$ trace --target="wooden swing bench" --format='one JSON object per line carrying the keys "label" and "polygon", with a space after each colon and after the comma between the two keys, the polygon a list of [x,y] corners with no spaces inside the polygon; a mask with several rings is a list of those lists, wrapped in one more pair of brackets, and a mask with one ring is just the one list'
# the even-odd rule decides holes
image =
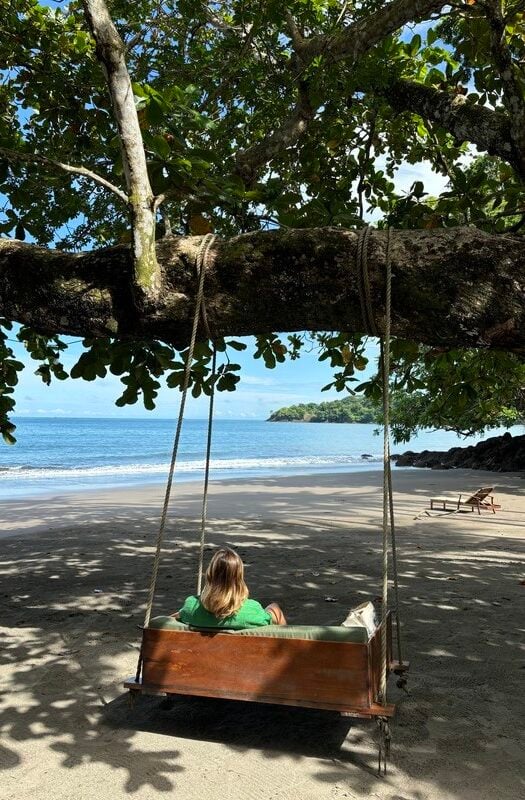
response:
{"label": "wooden swing bench", "polygon": [[[181,400],[157,541],[144,623],[141,651],[136,676],[124,682],[132,700],[140,694],[159,695],[187,695],[331,710],[346,716],[377,719],[379,727],[379,774],[385,774],[390,744],[388,719],[394,715],[395,706],[386,702],[388,676],[391,671],[399,676],[398,687],[405,687],[408,663],[402,660],[400,630],[395,535],[388,435],[391,271],[391,233],[388,229],[386,267],[385,330],[381,346],[381,367],[384,405],[384,455],[382,549],[382,622],[370,637],[366,626],[318,628],[316,634],[307,626],[272,626],[244,631],[191,630],[172,618],[151,619],[151,615],[185,406],[198,327],[201,318],[207,338],[212,342],[211,381],[196,594],[200,595],[202,587],[208,487],[210,470],[214,395],[217,350],[208,327],[204,299],[204,277],[215,237],[211,233],[202,239],[195,262],[199,277],[190,343],[187,350]],[[366,256],[370,231],[367,226],[359,234],[357,262],[365,299],[360,297],[363,319],[373,320],[370,298]],[[398,662],[392,662],[392,634],[391,615],[388,611],[388,565],[389,531],[391,543],[394,578]]]}
{"label": "wooden swing bench", "polygon": [[[381,625],[369,639],[365,628],[291,626],[278,629],[274,627],[233,632],[197,631],[171,620],[170,629],[150,627],[143,629],[140,674],[124,683],[133,698],[139,694],[160,695],[189,695],[333,710],[343,715],[366,718],[394,716],[394,704],[381,705],[378,701],[381,672]],[[401,674],[408,668],[407,664],[391,663],[391,614],[386,617],[389,666],[391,671]],[[316,638],[296,638],[301,635]]]}

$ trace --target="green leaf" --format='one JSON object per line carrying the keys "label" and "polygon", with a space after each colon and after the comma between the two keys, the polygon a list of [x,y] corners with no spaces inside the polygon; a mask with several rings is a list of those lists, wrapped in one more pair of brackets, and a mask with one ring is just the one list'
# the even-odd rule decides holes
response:
{"label": "green leaf", "polygon": [[16,439],[8,430],[2,429],[2,437],[5,443],[9,445],[13,445],[16,444]]}
{"label": "green leaf", "polygon": [[232,348],[236,350],[237,351],[242,351],[246,350],[247,346],[245,343],[233,340],[230,340],[226,342],[227,346]]}
{"label": "green leaf", "polygon": [[415,34],[412,39],[409,47],[410,55],[416,56],[421,47],[421,42],[422,42],[420,34]]}
{"label": "green leaf", "polygon": [[168,159],[171,153],[171,149],[169,144],[163,135],[158,134],[148,138],[148,147],[157,155],[163,159]]}
{"label": "green leaf", "polygon": [[411,192],[413,196],[419,199],[425,195],[424,189],[424,185],[422,181],[415,181],[411,187]]}

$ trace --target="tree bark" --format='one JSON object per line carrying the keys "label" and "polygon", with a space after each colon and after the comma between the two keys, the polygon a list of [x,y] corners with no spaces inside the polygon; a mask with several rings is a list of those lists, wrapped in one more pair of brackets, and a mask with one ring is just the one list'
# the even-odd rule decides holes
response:
{"label": "tree bark", "polygon": [[[48,250],[14,240],[0,240],[0,315],[47,332],[93,337],[104,336],[157,339],[182,347],[188,343],[197,279],[194,260],[202,237],[166,238],[157,242],[157,257],[162,271],[163,289],[154,307],[137,307],[131,292],[132,255],[128,247],[120,246],[79,255]],[[372,333],[363,321],[356,263],[357,233],[336,228],[255,232],[216,242],[204,286],[209,326],[214,336],[234,336],[307,330],[337,330]],[[457,229],[397,231],[393,234],[392,335],[435,346],[502,348],[516,352],[525,352],[525,249],[521,237],[490,235],[471,227]],[[379,332],[384,326],[385,253],[386,231],[372,231],[368,256],[372,303]]]}
{"label": "tree bark", "polygon": [[364,52],[369,50],[387,35],[401,28],[409,22],[415,23],[428,19],[432,14],[441,10],[448,4],[443,0],[392,0],[392,2],[383,4],[375,11],[351,24],[335,34],[315,36],[305,40],[298,52],[304,62],[322,55],[327,64],[349,59],[354,62]]}
{"label": "tree bark", "polygon": [[103,69],[111,98],[119,138],[128,193],[131,222],[134,264],[133,269],[133,282],[138,302],[148,304],[156,299],[160,286],[160,270],[156,260],[155,245],[156,212],[155,201],[149,178],[141,130],[135,105],[131,81],[125,62],[125,46],[112,20],[104,0],[83,0],[86,18],[96,44],[97,57]]}
{"label": "tree bark", "polygon": [[506,34],[507,22],[504,16],[501,0],[492,0],[485,4],[485,13],[491,29],[490,38],[493,61],[502,82],[503,90],[503,103],[510,118],[510,137],[515,151],[520,157],[520,166],[521,174],[525,176],[525,100],[522,81],[522,67],[518,68],[514,61],[512,54],[506,42]]}
{"label": "tree bark", "polygon": [[516,146],[511,135],[511,121],[507,114],[470,102],[467,96],[446,91],[407,80],[398,80],[379,90],[395,111],[416,113],[424,119],[435,123],[452,134],[458,143],[471,142],[487,153],[498,156],[512,165],[520,176],[525,180],[525,167],[524,150]]}

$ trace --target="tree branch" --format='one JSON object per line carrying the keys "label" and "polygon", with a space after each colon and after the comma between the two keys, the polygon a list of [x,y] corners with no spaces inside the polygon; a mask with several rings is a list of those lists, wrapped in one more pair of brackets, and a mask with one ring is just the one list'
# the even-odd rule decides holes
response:
{"label": "tree branch", "polygon": [[291,114],[284,122],[281,127],[266,136],[260,141],[246,150],[240,151],[237,155],[236,171],[247,186],[252,185],[256,180],[261,168],[270,161],[282,151],[296,142],[306,130],[310,122],[315,116],[317,106],[312,106],[308,94],[307,83],[301,82],[298,88],[298,100]]}
{"label": "tree branch", "polygon": [[214,13],[212,9],[208,7],[207,3],[205,3],[203,10],[209,24],[222,32],[231,33],[235,33],[244,32],[242,26],[229,23],[222,19],[218,15]]}
{"label": "tree branch", "polygon": [[310,62],[317,56],[322,55],[324,63],[333,63],[343,60],[350,60],[353,64],[360,57],[387,36],[410,22],[418,22],[429,18],[432,13],[440,10],[448,4],[442,0],[393,0],[373,13],[355,22],[343,29],[340,33],[333,35],[316,36],[304,41],[298,52],[302,59]]}
{"label": "tree branch", "polygon": [[71,165],[48,158],[40,155],[34,154],[24,153],[0,147],[0,157],[5,158],[8,162],[12,162],[16,161],[28,163],[37,163],[52,169],[58,169],[67,173],[79,175],[90,179],[112,192],[128,206],[128,197],[123,191],[105,178],[90,170],[84,167]]}
{"label": "tree branch", "polygon": [[112,21],[105,0],[83,0],[86,19],[96,44],[96,53],[105,75],[113,107],[120,142],[131,213],[133,252],[133,283],[139,302],[152,302],[160,292],[161,276],[155,253],[155,220],[154,197],[150,182],[140,126],[134,100],[130,77],[125,62],[126,47]]}
{"label": "tree branch", "polygon": [[286,18],[291,40],[294,46],[296,52],[302,47],[304,43],[304,39],[290,11],[287,9],[285,13]]}
{"label": "tree branch", "polygon": [[465,96],[444,91],[406,80],[397,80],[386,87],[382,87],[379,91],[397,112],[411,111],[449,131],[459,143],[466,141],[471,142],[490,154],[498,156],[511,163],[520,175],[525,179],[525,173],[519,153],[513,145],[511,134],[511,122],[505,113],[469,102]]}
{"label": "tree branch", "polygon": [[[316,56],[323,55],[322,68],[337,61],[345,60],[349,61],[348,69],[386,36],[396,31],[408,22],[426,18],[434,11],[438,10],[446,4],[443,0],[395,0],[370,15],[348,26],[340,34],[313,37],[303,40],[289,13],[287,19],[301,74]],[[249,183],[255,180],[261,168],[275,157],[279,152],[295,143],[307,129],[317,110],[321,106],[321,101],[314,106],[308,101],[307,113],[305,113],[304,103],[300,100],[289,116],[278,129],[268,134],[259,142],[239,153],[237,157],[237,171],[243,179]]]}
{"label": "tree branch", "polygon": [[[14,240],[0,240],[0,315],[49,333],[62,333],[91,337],[109,336],[163,340],[181,348],[187,345],[190,334],[196,287],[194,263],[202,237],[171,237],[157,241],[157,254],[164,276],[163,291],[154,307],[138,308],[129,289],[132,264],[130,249],[120,246],[79,255],[44,249]],[[471,227],[453,229],[396,231],[393,240],[392,334],[396,336],[440,347],[490,347],[525,353],[525,250],[521,236],[490,235]],[[214,335],[244,335],[311,330],[340,330],[371,334],[361,312],[356,262],[357,232],[327,228],[315,229],[258,231],[214,243],[214,262],[208,269],[205,287],[208,322]],[[384,325],[386,231],[372,231],[368,260],[372,302],[379,330]]]}

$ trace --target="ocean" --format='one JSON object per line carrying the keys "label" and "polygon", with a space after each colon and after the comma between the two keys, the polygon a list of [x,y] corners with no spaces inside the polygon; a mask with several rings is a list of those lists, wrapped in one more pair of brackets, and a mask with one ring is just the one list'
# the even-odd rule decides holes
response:
{"label": "ocean", "polygon": [[[11,447],[0,443],[0,501],[32,495],[163,482],[167,475],[175,427],[175,420],[148,418],[135,419],[67,418],[25,418],[17,418],[17,444]],[[382,437],[375,435],[376,426],[369,424],[289,423],[217,419],[214,424],[211,477],[217,479],[334,472],[361,471],[380,468],[382,459]],[[203,475],[207,421],[187,419],[184,423],[176,473],[176,481],[201,480]],[[393,447],[393,451],[433,449],[444,450],[453,446],[470,444],[503,432],[496,430],[483,437],[470,437],[467,441],[445,431],[424,432],[409,443]],[[520,427],[510,431],[520,435],[524,430]]]}

